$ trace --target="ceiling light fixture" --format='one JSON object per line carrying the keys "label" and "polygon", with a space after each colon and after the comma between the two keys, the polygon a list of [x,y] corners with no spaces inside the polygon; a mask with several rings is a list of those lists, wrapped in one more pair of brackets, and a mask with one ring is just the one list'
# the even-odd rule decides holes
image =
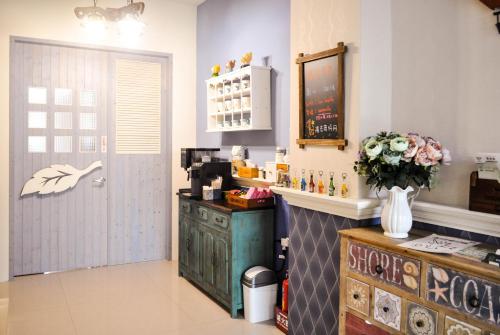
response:
{"label": "ceiling light fixture", "polygon": [[85,7],[76,7],[74,10],[76,17],[82,21],[82,25],[92,34],[102,34],[106,28],[106,22],[113,22],[117,23],[121,35],[137,36],[141,35],[145,24],[139,20],[144,11],[145,5],[143,2],[133,2],[133,0],[128,0],[127,5],[119,8],[103,8],[97,6],[97,0],[93,0],[93,6]]}

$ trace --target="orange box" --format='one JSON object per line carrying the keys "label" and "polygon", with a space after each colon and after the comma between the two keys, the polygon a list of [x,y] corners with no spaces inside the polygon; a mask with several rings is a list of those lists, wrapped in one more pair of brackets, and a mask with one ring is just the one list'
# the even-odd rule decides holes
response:
{"label": "orange box", "polygon": [[238,169],[238,176],[244,178],[257,178],[258,176],[258,168],[240,167]]}

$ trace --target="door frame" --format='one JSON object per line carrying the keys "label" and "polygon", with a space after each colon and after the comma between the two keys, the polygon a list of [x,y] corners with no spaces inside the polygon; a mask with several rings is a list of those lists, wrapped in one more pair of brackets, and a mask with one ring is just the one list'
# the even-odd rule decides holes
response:
{"label": "door frame", "polygon": [[18,36],[11,36],[9,43],[9,279],[13,279],[13,259],[14,205],[15,197],[19,195],[19,190],[14,190],[14,182],[13,171],[14,163],[13,159],[14,155],[14,143],[12,136],[14,129],[14,71],[12,71],[14,63],[14,47],[15,43],[23,43],[82,49],[121,53],[125,54],[156,57],[165,59],[166,65],[166,102],[165,106],[166,110],[165,124],[161,124],[166,130],[166,134],[162,144],[166,145],[166,158],[169,163],[167,166],[166,192],[170,198],[166,205],[167,229],[167,240],[165,253],[167,261],[172,259],[172,203],[173,199],[172,188],[172,132],[173,124],[172,109],[173,87],[172,83],[173,73],[173,54],[155,51],[132,49],[100,45],[96,45],[53,40]]}

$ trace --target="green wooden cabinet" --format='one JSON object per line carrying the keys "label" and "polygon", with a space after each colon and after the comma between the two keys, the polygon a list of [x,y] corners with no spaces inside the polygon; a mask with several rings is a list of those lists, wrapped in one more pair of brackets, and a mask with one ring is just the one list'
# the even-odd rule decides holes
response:
{"label": "green wooden cabinet", "polygon": [[181,196],[179,203],[179,274],[194,283],[221,304],[230,310],[232,317],[236,317],[238,310],[243,309],[243,298],[241,280],[244,271],[253,266],[260,265],[272,268],[273,262],[274,218],[273,209],[255,210],[232,210],[219,206],[211,206],[209,202],[187,199]]}

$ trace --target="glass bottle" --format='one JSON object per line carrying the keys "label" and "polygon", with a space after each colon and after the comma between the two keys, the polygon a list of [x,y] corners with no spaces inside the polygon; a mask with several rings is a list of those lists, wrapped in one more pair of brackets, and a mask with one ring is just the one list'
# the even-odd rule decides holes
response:
{"label": "glass bottle", "polygon": [[293,172],[292,185],[292,189],[299,189],[299,181],[297,177],[296,170],[295,168]]}
{"label": "glass bottle", "polygon": [[342,198],[347,198],[348,196],[348,192],[349,192],[348,188],[347,179],[347,173],[342,173],[342,179],[341,194]]}
{"label": "glass bottle", "polygon": [[301,191],[306,191],[307,185],[305,174],[305,169],[302,169],[302,176],[300,185],[301,189]]}
{"label": "glass bottle", "polygon": [[335,191],[334,178],[334,172],[330,172],[330,176],[329,189],[329,196],[334,196]]}
{"label": "glass bottle", "polygon": [[318,171],[319,176],[318,179],[318,192],[319,194],[323,194],[324,192],[323,174],[323,171],[319,170],[321,171]]}
{"label": "glass bottle", "polygon": [[310,170],[309,172],[310,172],[309,191],[309,192],[314,193],[315,189],[314,176],[314,170]]}

